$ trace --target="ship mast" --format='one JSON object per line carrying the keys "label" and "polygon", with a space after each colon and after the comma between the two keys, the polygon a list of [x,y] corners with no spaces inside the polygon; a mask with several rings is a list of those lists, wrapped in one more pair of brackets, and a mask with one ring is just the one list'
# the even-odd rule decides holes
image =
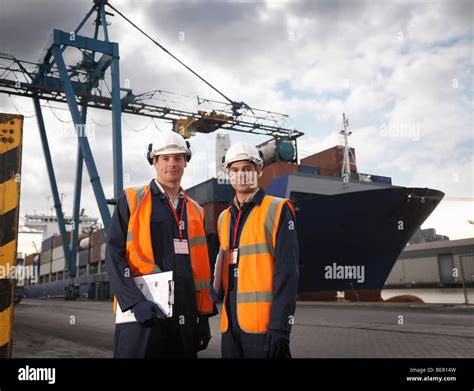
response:
{"label": "ship mast", "polygon": [[344,147],[343,162],[341,172],[341,176],[345,182],[348,182],[350,177],[350,160],[349,158],[350,150],[348,142],[348,137],[353,133],[347,130],[348,124],[348,119],[343,112],[343,122],[342,120],[343,129],[338,133],[343,136],[344,142]]}

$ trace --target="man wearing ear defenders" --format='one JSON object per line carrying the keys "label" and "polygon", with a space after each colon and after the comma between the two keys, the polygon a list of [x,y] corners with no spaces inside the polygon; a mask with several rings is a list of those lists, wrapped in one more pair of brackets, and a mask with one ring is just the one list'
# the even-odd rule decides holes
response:
{"label": "man wearing ear defenders", "polygon": [[218,221],[218,231],[220,246],[216,269],[222,272],[215,274],[212,292],[212,297],[217,301],[223,300],[221,325],[223,358],[290,358],[290,333],[294,318],[298,280],[299,251],[295,223],[295,213],[290,200],[266,195],[263,189],[258,187],[258,178],[262,173],[263,161],[256,147],[245,142],[239,141],[231,146],[226,153],[224,167],[229,175],[231,184],[235,192],[235,197],[231,205],[220,214]]}
{"label": "man wearing ear defenders", "polygon": [[[146,186],[126,189],[119,200],[113,216],[107,244],[106,265],[113,291],[122,311],[133,310],[137,322],[116,324],[114,340],[114,358],[164,358],[177,357],[196,358],[197,352],[207,348],[210,338],[209,317],[218,313],[210,297],[210,267],[204,225],[204,212],[197,202],[187,196],[180,185],[184,170],[192,155],[189,144],[183,137],[173,131],[165,131],[159,137],[156,144],[150,144],[146,158],[156,171],[156,177]],[[172,270],[175,285],[173,315],[168,318],[155,303],[148,301],[134,283],[133,277]]]}

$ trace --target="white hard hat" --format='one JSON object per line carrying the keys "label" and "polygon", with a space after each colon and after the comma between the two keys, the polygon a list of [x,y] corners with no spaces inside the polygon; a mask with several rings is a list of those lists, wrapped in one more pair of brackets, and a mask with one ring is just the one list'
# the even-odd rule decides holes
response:
{"label": "white hard hat", "polygon": [[245,160],[250,161],[256,164],[258,168],[262,168],[263,164],[263,161],[256,147],[246,142],[242,141],[238,141],[238,142],[232,145],[227,151],[225,157],[224,168],[228,169],[230,165],[235,162]]}
{"label": "white hard hat", "polygon": [[155,145],[153,145],[149,155],[150,160],[155,156],[166,154],[185,154],[190,157],[191,153],[185,140],[182,136],[175,132],[171,131],[164,131],[159,137]]}

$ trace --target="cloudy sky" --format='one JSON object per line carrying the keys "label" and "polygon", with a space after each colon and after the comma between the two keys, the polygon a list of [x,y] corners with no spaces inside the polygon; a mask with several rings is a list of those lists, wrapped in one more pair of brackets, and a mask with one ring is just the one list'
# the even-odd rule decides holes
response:
{"label": "cloudy sky", "polygon": [[[350,143],[356,150],[359,172],[390,176],[396,185],[436,188],[446,193],[445,199],[422,227],[431,227],[453,239],[473,237],[474,227],[467,220],[474,220],[473,195],[473,1],[344,1],[240,2],[182,1],[176,2],[115,0],[112,4],[177,56],[234,100],[243,101],[255,107],[289,114],[295,127],[306,133],[299,142],[301,157],[337,145],[342,113],[348,114],[352,133]],[[88,0],[0,0],[0,52],[12,54],[21,60],[38,61],[43,57],[53,28],[72,31],[93,4]],[[110,39],[120,43],[122,85],[128,84],[136,93],[157,89],[167,90],[191,97],[200,96],[223,100],[219,96],[117,16],[109,17]],[[51,193],[32,104],[28,99],[0,95],[0,111],[14,113],[18,110],[25,115],[21,212],[46,211]],[[76,146],[68,112],[63,105],[44,103],[43,109],[60,191],[65,194],[64,209],[68,214],[72,211]],[[168,124],[139,117],[123,115],[124,170],[126,187],[145,183],[154,175],[144,158],[144,150]],[[112,197],[112,150],[110,113],[91,109],[88,123],[94,133],[91,145],[107,198]],[[192,140],[196,155],[187,169],[184,185],[189,187],[215,175],[214,134],[196,136]],[[82,204],[88,213],[98,215],[88,175],[84,169]],[[233,132],[230,141],[242,139],[258,144],[266,138]],[[89,35],[94,27],[89,22],[81,33]],[[186,102],[194,105],[193,97]]]}

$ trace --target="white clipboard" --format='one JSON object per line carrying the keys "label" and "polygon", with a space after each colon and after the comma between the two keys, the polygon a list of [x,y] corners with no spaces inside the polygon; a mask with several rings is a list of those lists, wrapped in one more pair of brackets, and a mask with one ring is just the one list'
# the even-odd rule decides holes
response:
{"label": "white clipboard", "polygon": [[[134,282],[141,291],[147,300],[154,301],[168,317],[171,317],[173,313],[174,295],[174,290],[173,271],[164,272],[134,277]],[[117,301],[116,316],[116,324],[133,322],[137,321],[133,313],[133,309],[123,312],[120,307],[119,303]]]}
{"label": "white clipboard", "polygon": [[223,281],[224,263],[226,260],[224,256],[224,251],[220,248],[216,258],[215,267],[214,271],[214,275],[213,286],[212,286],[214,293],[212,296],[213,300],[217,302],[222,302],[224,294],[223,291]]}

